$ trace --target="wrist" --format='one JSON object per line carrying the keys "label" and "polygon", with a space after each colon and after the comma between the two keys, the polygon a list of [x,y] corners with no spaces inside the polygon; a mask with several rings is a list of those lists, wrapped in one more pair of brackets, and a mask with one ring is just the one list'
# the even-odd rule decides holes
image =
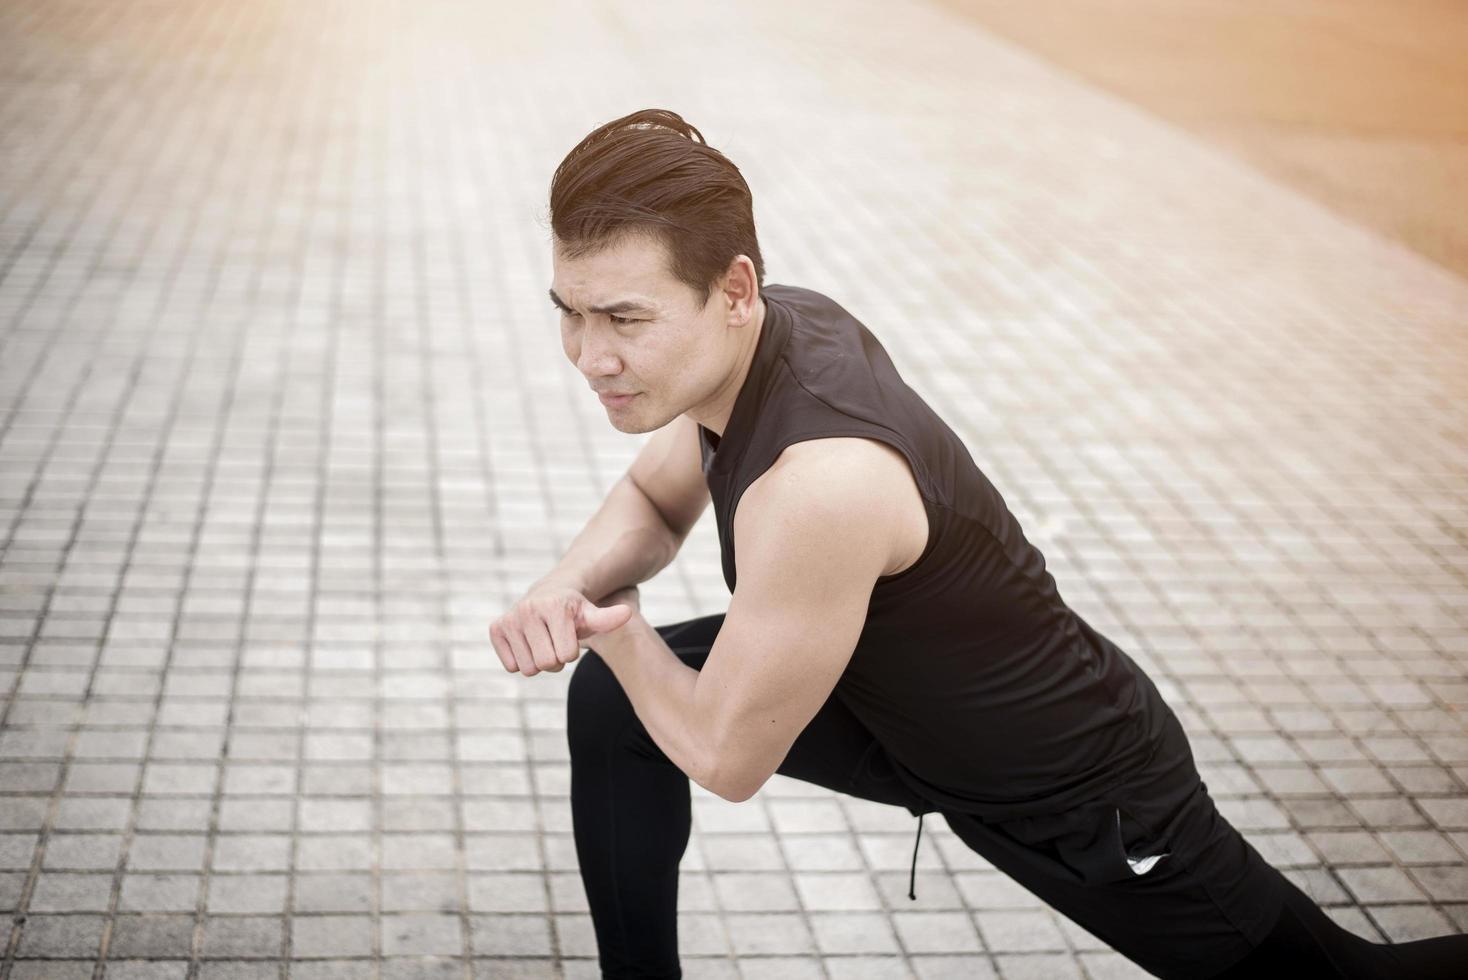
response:
{"label": "wrist", "polygon": [[619,628],[598,635],[592,638],[597,652],[602,655],[617,656],[627,651],[640,639],[646,637],[648,633],[655,632],[638,611],[634,611],[630,619]]}
{"label": "wrist", "polygon": [[579,580],[569,576],[551,574],[535,582],[526,589],[526,594],[547,589],[568,589],[586,595],[585,584]]}

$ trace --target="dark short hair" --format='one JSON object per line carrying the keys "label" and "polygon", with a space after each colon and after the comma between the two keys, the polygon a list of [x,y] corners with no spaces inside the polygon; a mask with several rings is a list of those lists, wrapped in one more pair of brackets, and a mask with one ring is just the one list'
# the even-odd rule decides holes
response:
{"label": "dark short hair", "polygon": [[642,109],[597,127],[571,150],[556,169],[550,186],[550,223],[558,248],[572,258],[609,246],[627,233],[643,233],[663,242],[669,255],[671,273],[706,300],[714,284],[738,254],[749,256],[761,288],[765,274],[753,217],[751,191],[738,169],[726,156],[706,144],[701,133],[676,113],[665,109]]}

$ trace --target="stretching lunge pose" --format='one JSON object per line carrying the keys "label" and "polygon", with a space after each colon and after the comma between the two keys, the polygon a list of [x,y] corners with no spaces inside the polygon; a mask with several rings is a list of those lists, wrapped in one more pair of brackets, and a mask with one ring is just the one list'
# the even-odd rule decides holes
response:
{"label": "stretching lunge pose", "polygon": [[[599,396],[618,431],[654,434],[559,563],[489,627],[504,668],[530,676],[579,660],[568,688],[568,731],[574,837],[605,977],[678,977],[677,896],[679,863],[690,835],[690,779],[730,802],[750,799],[774,772],[921,815],[937,811],[967,846],[1141,967],[1161,977],[1462,977],[1468,974],[1468,935],[1377,945],[1344,930],[1275,869],[1219,813],[1198,775],[1183,728],[1144,671],[1063,601],[1043,559],[957,436],[901,378],[877,337],[834,301],[804,287],[765,284],[748,187],[735,166],[674,112],[645,109],[597,128],[569,153],[552,178],[553,302],[560,310],[564,351]],[[709,500],[714,503],[725,578],[732,593],[727,612],[654,628],[641,617],[636,587],[670,562]]]}

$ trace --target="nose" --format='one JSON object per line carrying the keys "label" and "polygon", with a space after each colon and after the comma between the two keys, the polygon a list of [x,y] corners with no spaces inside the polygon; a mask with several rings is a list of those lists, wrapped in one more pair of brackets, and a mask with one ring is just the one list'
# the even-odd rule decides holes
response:
{"label": "nose", "polygon": [[603,343],[600,332],[588,326],[581,331],[580,345],[575,364],[579,371],[588,378],[619,374],[621,370],[620,361],[611,345]]}

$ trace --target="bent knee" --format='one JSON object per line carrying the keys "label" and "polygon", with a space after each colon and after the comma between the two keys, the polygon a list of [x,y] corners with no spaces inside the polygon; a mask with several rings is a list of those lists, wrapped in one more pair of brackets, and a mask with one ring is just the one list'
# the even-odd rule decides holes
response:
{"label": "bent knee", "polygon": [[583,749],[606,745],[610,736],[624,729],[635,713],[628,697],[611,669],[597,653],[588,649],[576,662],[567,690],[566,702],[568,743],[573,753]]}

